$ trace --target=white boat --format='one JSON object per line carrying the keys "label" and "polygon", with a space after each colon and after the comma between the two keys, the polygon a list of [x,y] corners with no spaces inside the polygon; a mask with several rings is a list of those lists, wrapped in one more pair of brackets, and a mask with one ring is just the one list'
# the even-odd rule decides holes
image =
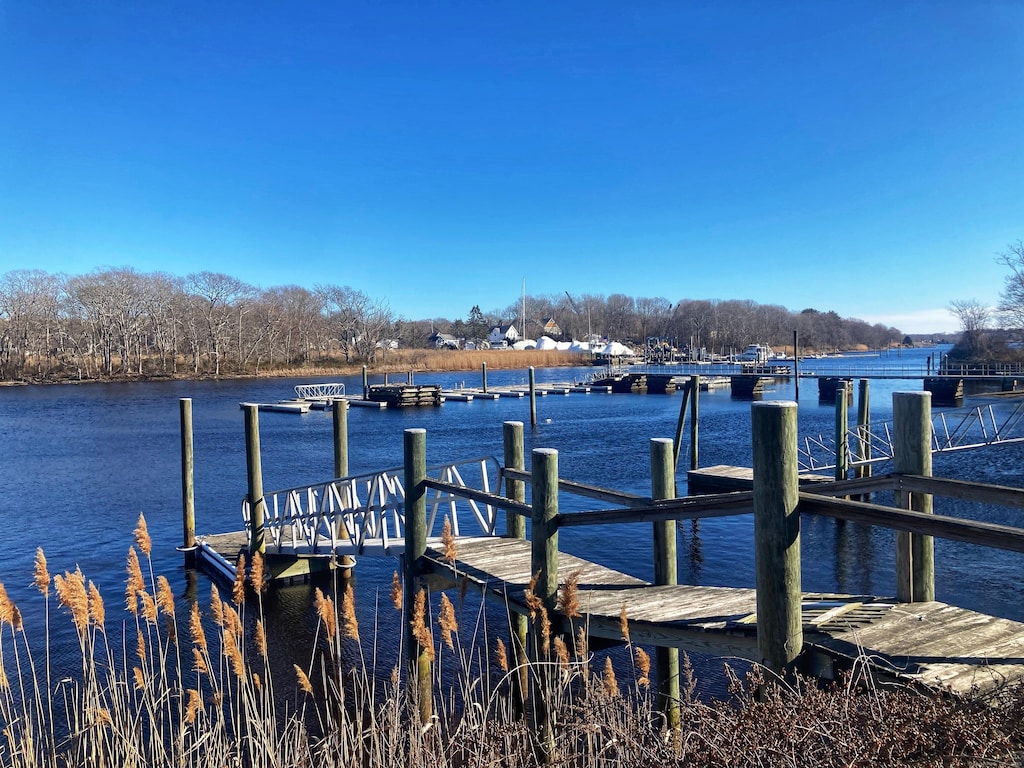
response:
{"label": "white boat", "polygon": [[734,361],[744,363],[764,364],[775,357],[775,354],[769,345],[765,344],[750,344],[743,353],[734,356]]}

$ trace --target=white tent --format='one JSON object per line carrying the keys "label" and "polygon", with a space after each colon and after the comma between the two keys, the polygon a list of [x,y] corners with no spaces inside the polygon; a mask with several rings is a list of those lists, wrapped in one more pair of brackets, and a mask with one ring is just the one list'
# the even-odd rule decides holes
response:
{"label": "white tent", "polygon": [[612,341],[603,347],[596,350],[597,354],[609,357],[614,357],[635,356],[634,351],[620,342]]}

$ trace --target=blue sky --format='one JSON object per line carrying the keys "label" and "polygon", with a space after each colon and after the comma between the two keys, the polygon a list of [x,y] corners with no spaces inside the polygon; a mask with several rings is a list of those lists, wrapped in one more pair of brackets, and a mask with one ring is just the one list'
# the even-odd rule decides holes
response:
{"label": "blue sky", "polygon": [[223,271],[258,286],[337,284],[359,289],[406,318],[465,317],[474,303],[489,311],[517,301],[524,277],[529,294],[595,293],[685,299],[747,299],[799,309],[812,307],[918,332],[957,330],[945,307],[956,298],[995,304],[1006,273],[994,256],[1024,235],[1024,2],[427,2],[67,2],[0,0],[0,273],[21,267],[80,274],[105,266],[131,266],[141,271]]}

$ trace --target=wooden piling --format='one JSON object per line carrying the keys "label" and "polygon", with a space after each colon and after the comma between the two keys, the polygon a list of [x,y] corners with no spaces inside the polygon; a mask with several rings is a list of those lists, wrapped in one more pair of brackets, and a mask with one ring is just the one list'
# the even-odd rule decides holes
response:
{"label": "wooden piling", "polygon": [[[348,415],[349,403],[341,399],[335,399],[332,404],[333,441],[334,455],[333,469],[335,478],[347,477],[349,473],[348,428]],[[347,555],[340,557],[339,564],[345,576],[349,575],[356,562],[354,557]],[[336,532],[338,538],[345,541],[349,540],[348,528],[339,521]]]}
{"label": "wooden piling", "polygon": [[533,691],[531,697],[537,762],[550,765],[554,754],[554,731],[549,702],[553,675],[547,655],[550,638],[543,635],[549,632],[557,601],[558,577],[558,533],[555,519],[558,513],[558,452],[553,449],[535,449],[532,454],[531,483],[532,487],[531,560],[531,572],[536,579],[534,593],[543,603],[541,610],[537,611],[531,628],[528,649],[532,661]]}
{"label": "wooden piling", "polygon": [[536,391],[535,370],[533,366],[529,366],[529,393],[530,407],[531,427],[535,428],[537,424],[536,397]]}
{"label": "wooden piling", "polygon": [[181,398],[180,403],[180,425],[182,489],[183,550],[185,554],[185,568],[193,568],[195,564],[195,511],[194,488],[194,446],[192,416],[192,398]]}
{"label": "wooden piling", "polygon": [[334,464],[333,469],[335,478],[347,477],[349,473],[348,430],[348,416],[349,402],[337,398],[332,404],[333,443],[334,453]]}
{"label": "wooden piling", "polygon": [[776,672],[788,671],[802,650],[800,550],[800,526],[798,510],[797,423],[797,403],[788,401],[762,401],[752,405],[753,469],[753,494],[758,650],[764,664]]}
{"label": "wooden piling", "polygon": [[247,490],[250,509],[250,553],[265,553],[264,522],[265,501],[263,493],[258,412],[258,405],[246,403],[244,411],[247,479]]}
{"label": "wooden piling", "polygon": [[[524,714],[529,682],[528,656],[527,652],[528,620],[525,614],[510,612],[510,629],[513,651],[518,674],[513,677],[513,704],[519,714]],[[525,470],[524,437],[524,424],[518,421],[506,421],[503,425],[504,464],[507,469]],[[524,515],[510,511],[506,511],[506,537],[526,540],[526,519]],[[520,503],[525,502],[525,481],[505,478],[505,496]]]}
{"label": "wooden piling", "polygon": [[[408,667],[421,724],[427,724],[432,718],[432,679],[430,655],[433,649],[422,645],[413,624],[419,621],[415,615],[416,594],[421,588],[426,594],[426,586],[422,583],[419,560],[426,553],[426,489],[424,482],[426,475],[426,431],[422,429],[405,429],[404,435],[405,531],[405,551],[403,555],[404,577],[404,592],[405,646],[407,651]],[[425,615],[419,618],[429,627],[429,610],[425,610]]]}
{"label": "wooden piling", "polygon": [[364,363],[362,366],[362,399],[367,400],[369,392],[369,388],[367,367]]}
{"label": "wooden piling", "polygon": [[[659,710],[665,714],[668,726],[673,729],[678,728],[680,721],[679,649],[657,646],[656,651],[656,687]],[[655,585],[677,585],[677,549],[676,522],[672,520],[652,522],[653,530]],[[675,498],[675,469],[673,454],[673,440],[653,438],[650,442],[650,458],[652,493],[652,500]]]}
{"label": "wooden piling", "polygon": [[481,378],[482,392],[486,395],[488,391],[487,378],[487,364],[485,360],[481,364]]}
{"label": "wooden piling", "polygon": [[835,433],[834,437],[836,458],[835,475],[835,480],[844,480],[848,478],[849,466],[849,440],[848,417],[848,382],[840,382],[835,391]]}
{"label": "wooden piling", "polygon": [[799,402],[799,384],[800,380],[799,371],[798,334],[798,330],[793,330],[793,361],[794,383],[795,392],[794,395],[796,401]]}
{"label": "wooden piling", "polygon": [[870,461],[872,457],[872,451],[869,428],[870,420],[870,380],[862,377],[859,381],[857,423],[857,440],[858,450],[857,454],[858,464],[855,469],[855,477],[860,478],[871,477],[872,471]]}
{"label": "wooden piling", "polygon": [[[898,392],[893,394],[893,469],[897,473],[931,476],[932,471],[932,453],[931,393],[924,391]],[[896,537],[897,599],[907,602],[925,602],[935,600],[934,573],[934,544],[931,536],[898,531]],[[929,514],[933,512],[932,495],[897,491],[896,502],[898,506]]]}
{"label": "wooden piling", "polygon": [[683,389],[683,396],[681,400],[674,440],[673,456],[674,464],[674,468],[678,468],[678,464],[681,447],[681,442],[686,419],[689,400],[692,392],[699,388],[699,376],[690,376],[687,384]]}
{"label": "wooden piling", "polygon": [[698,468],[699,446],[699,376],[692,376],[691,381],[692,391],[691,395],[690,406],[690,470],[695,470]]}

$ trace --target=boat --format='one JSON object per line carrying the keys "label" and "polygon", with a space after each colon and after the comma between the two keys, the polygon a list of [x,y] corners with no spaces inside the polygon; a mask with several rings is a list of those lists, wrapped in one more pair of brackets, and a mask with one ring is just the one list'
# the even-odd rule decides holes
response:
{"label": "boat", "polygon": [[750,344],[743,353],[734,356],[733,361],[743,363],[765,364],[770,360],[775,358],[775,353],[768,344]]}

